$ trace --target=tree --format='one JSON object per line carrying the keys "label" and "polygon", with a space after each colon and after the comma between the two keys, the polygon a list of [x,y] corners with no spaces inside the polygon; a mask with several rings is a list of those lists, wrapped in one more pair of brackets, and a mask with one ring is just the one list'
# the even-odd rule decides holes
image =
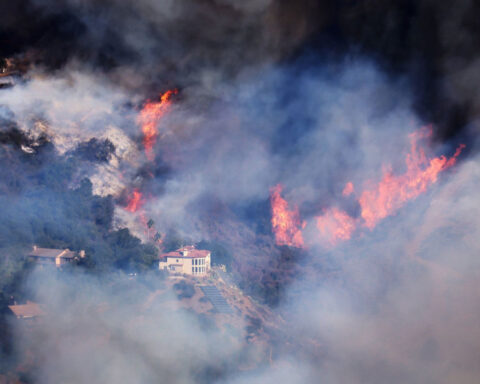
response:
{"label": "tree", "polygon": [[150,230],[153,226],[154,225],[154,221],[150,218],[147,223],[148,230],[147,237],[149,240],[150,238]]}

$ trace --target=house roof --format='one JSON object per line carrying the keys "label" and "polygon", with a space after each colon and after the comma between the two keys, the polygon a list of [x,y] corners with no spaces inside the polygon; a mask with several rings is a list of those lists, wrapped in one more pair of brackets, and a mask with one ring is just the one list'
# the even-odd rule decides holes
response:
{"label": "house roof", "polygon": [[27,304],[17,305],[13,305],[9,306],[9,308],[14,314],[17,318],[30,318],[44,315],[45,314],[39,305],[35,303],[31,302],[27,302]]}
{"label": "house roof", "polygon": [[75,252],[71,251],[68,249],[60,250],[62,249],[54,249],[44,248],[34,247],[34,249],[27,255],[30,256],[35,257],[52,258],[56,258],[58,257],[63,258],[70,259],[75,257]]}
{"label": "house roof", "polygon": [[181,259],[204,258],[208,257],[210,255],[210,251],[206,250],[198,250],[193,246],[187,246],[179,249],[178,250],[166,253],[159,256],[160,259],[167,258],[177,258]]}

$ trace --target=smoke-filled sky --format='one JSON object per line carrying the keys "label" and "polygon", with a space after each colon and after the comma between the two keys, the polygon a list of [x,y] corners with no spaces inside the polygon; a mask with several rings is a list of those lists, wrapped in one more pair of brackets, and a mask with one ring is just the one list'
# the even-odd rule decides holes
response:
{"label": "smoke-filled sky", "polygon": [[[102,284],[95,278],[31,276],[25,287],[49,307],[55,322],[36,333],[17,338],[17,350],[32,348],[36,340],[50,340],[36,378],[37,382],[226,383],[477,383],[480,379],[480,344],[478,296],[480,205],[477,189],[480,173],[477,136],[480,95],[478,43],[480,10],[474,1],[341,1],[207,0],[203,1],[23,0],[0,5],[0,56],[27,61],[27,70],[14,86],[0,89],[0,144],[21,153],[40,153],[40,141],[47,140],[55,149],[55,159],[78,158],[68,188],[76,189],[84,177],[90,178],[94,194],[114,199],[114,228],[127,227],[145,241],[141,214],[155,220],[155,230],[163,234],[173,231],[193,242],[214,241],[222,243],[234,256],[234,279],[245,284],[275,279],[286,288],[275,310],[285,321],[284,332],[290,340],[288,347],[276,346],[270,363],[244,369],[248,355],[258,353],[254,346],[239,345],[234,334],[201,326],[193,314],[155,302],[144,319],[136,312],[145,287],[122,286],[113,272]],[[363,220],[362,191],[374,191],[389,174],[397,184],[408,179],[408,160],[412,156],[412,134],[423,129],[433,133],[422,137],[418,144],[425,159],[452,158],[461,143],[466,148],[413,198],[386,200],[387,213],[371,226]],[[281,196],[298,218],[295,228],[303,237],[302,264],[286,277],[276,269],[285,250],[270,225],[272,188],[281,184]],[[142,142],[141,111],[149,103],[158,103],[163,92],[176,89],[166,110],[154,123],[157,133],[150,158]],[[355,229],[331,243],[319,233],[318,219],[334,209]],[[3,204],[32,207],[32,192],[27,187],[0,200]],[[134,189],[142,192],[141,211],[131,212],[125,208]],[[101,161],[85,160],[84,150],[91,139],[109,146],[93,147]],[[17,179],[5,171],[0,193],[11,190]],[[69,221],[67,210],[54,217],[59,228]],[[28,174],[30,164],[21,160],[15,172]],[[43,200],[55,207],[54,192],[45,191]],[[22,211],[14,222],[30,221],[27,210]],[[53,155],[41,164],[48,174]],[[25,138],[9,135],[13,125]],[[343,193],[348,182],[352,182],[353,193]],[[105,313],[97,310],[104,302],[110,306]],[[221,375],[211,371],[221,365]]]}

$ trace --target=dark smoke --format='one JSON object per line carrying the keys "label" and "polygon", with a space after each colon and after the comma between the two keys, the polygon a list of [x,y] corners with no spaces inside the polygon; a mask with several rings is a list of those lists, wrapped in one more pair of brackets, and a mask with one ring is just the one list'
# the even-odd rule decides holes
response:
{"label": "dark smoke", "polygon": [[[17,0],[0,4],[0,375],[13,372],[23,382],[238,383],[476,383],[479,377],[478,289],[479,167],[478,147],[480,8],[476,2],[403,1],[171,0]],[[427,156],[451,156],[460,142],[467,145],[456,166],[441,174],[431,188],[371,229],[364,228],[350,240],[330,249],[318,245],[315,218],[331,206],[343,209],[353,218],[359,218],[358,196],[341,197],[347,180],[359,188],[378,182],[387,169],[398,175],[404,171],[410,133],[429,123],[433,125],[434,139],[424,143]],[[155,271],[157,252],[174,250],[185,243],[212,250],[214,263],[226,265],[232,283],[254,298],[266,317],[261,320],[256,313],[240,313],[233,324],[216,324],[213,313],[199,314],[176,300],[195,298],[194,286],[182,282],[169,292],[162,274]],[[305,221],[306,250],[276,245],[271,225],[270,188],[282,183],[282,195]],[[33,270],[21,257],[35,244],[87,252],[62,274]],[[179,91],[158,124],[153,161],[145,155],[138,115],[142,107],[170,88]],[[33,299],[48,307],[48,322],[32,330],[8,319],[8,305]],[[137,213],[126,210],[135,190],[143,195]]]}
{"label": "dark smoke", "polygon": [[428,1],[363,1],[353,3],[349,1],[319,2],[304,0],[294,3],[283,1],[248,1],[241,5],[228,1],[137,1],[72,1],[22,0],[2,5],[0,37],[0,57],[28,53],[32,59],[50,70],[57,70],[75,59],[90,68],[105,71],[127,86],[142,87],[149,92],[158,92],[159,87],[189,85],[220,70],[221,78],[234,76],[248,67],[254,68],[272,61],[287,61],[306,55],[321,55],[322,60],[341,60],[347,54],[367,54],[394,76],[405,75],[415,89],[415,106],[424,119],[438,124],[440,137],[449,138],[458,134],[477,114],[475,91],[479,85],[474,74],[478,55],[475,49],[480,39],[480,29],[475,20],[479,11],[476,2],[465,0],[451,4]]}

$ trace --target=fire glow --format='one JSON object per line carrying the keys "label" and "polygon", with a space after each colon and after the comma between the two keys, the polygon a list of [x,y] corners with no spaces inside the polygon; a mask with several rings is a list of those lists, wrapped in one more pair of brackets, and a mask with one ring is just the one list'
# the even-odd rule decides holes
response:
{"label": "fire glow", "polygon": [[157,126],[159,122],[168,110],[172,102],[171,97],[179,92],[176,90],[169,90],[161,95],[159,102],[148,101],[141,110],[138,119],[138,123],[142,126],[143,140],[143,144],[145,151],[148,160],[153,161],[154,157],[153,148],[156,142],[158,135],[158,131]]}
{"label": "fire glow", "polygon": [[342,192],[342,195],[346,197],[347,197],[354,193],[354,186],[352,182],[348,182],[345,186]]}
{"label": "fire glow", "polygon": [[146,239],[153,240],[156,244],[161,246],[163,242],[161,233],[156,230],[153,220],[147,218],[146,214],[144,209],[142,209],[145,203],[147,202],[141,191],[139,189],[135,189],[129,197],[127,203],[127,205],[123,208],[127,211],[136,214],[137,219],[143,228]]}
{"label": "fire glow", "polygon": [[304,247],[303,235],[300,228],[304,228],[305,224],[301,222],[299,212],[297,207],[290,211],[287,201],[281,197],[282,187],[280,184],[271,189],[270,202],[271,200],[272,222],[272,226],[277,245],[285,245],[300,248]]}
{"label": "fire glow", "polygon": [[364,225],[370,229],[374,228],[377,223],[381,220],[395,212],[408,201],[417,197],[421,194],[425,192],[430,185],[436,183],[439,173],[453,166],[465,145],[460,145],[453,156],[448,159],[443,155],[439,157],[428,159],[423,148],[418,146],[418,141],[431,136],[432,132],[432,128],[425,128],[410,135],[411,148],[406,158],[406,172],[401,175],[395,175],[390,171],[385,172],[382,179],[379,183],[368,188],[363,191],[358,200],[361,208],[361,216],[364,221]]}
{"label": "fire glow", "polygon": [[[379,182],[368,181],[357,199],[360,209],[360,217],[352,217],[346,212],[336,207],[331,207],[324,210],[323,214],[315,218],[319,237],[318,242],[324,246],[329,247],[334,246],[339,242],[349,240],[354,232],[361,226],[371,230],[383,219],[396,213],[403,205],[427,191],[428,187],[437,182],[439,173],[453,166],[465,145],[461,144],[452,157],[448,158],[443,155],[438,157],[428,158],[423,147],[419,146],[419,141],[432,136],[432,129],[429,127],[410,134],[410,152],[405,156],[406,170],[403,174],[395,175],[389,166]],[[288,212],[288,203],[279,196],[281,189],[277,187],[273,191],[271,199],[272,203],[272,225],[277,245],[284,245],[303,246],[303,242],[293,242],[292,232],[299,239],[303,239],[299,224],[298,210]],[[348,182],[343,190],[342,195],[347,197],[355,193],[353,182]],[[279,198],[283,209],[274,207],[274,201],[277,205]],[[292,224],[298,233],[292,231]],[[290,219],[293,215],[295,220]]]}
{"label": "fire glow", "polygon": [[125,208],[128,212],[134,213],[138,211],[144,203],[143,196],[142,198],[142,193],[137,189],[136,189],[131,193],[133,194],[129,197],[128,202]]}
{"label": "fire glow", "polygon": [[350,239],[352,234],[356,228],[356,220],[350,216],[345,212],[335,207],[333,207],[325,211],[323,215],[316,218],[317,222],[317,226],[321,239],[321,243],[326,244],[335,244],[338,240],[344,241]]}

